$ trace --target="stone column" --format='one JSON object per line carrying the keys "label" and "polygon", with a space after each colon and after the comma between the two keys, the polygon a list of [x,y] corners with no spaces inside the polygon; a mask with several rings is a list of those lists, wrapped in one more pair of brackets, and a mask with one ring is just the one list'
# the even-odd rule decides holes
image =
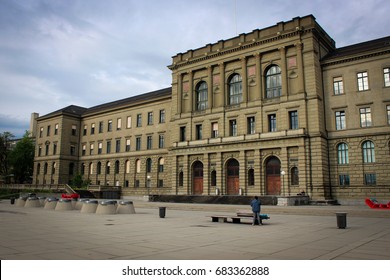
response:
{"label": "stone column", "polygon": [[287,96],[288,92],[288,84],[287,80],[288,74],[287,75],[286,57],[286,51],[285,47],[280,47],[279,49],[281,57],[281,71],[282,87],[282,91],[281,95],[283,96]]}
{"label": "stone column", "polygon": [[189,79],[189,87],[188,91],[189,99],[189,107],[190,112],[194,111],[194,106],[193,108],[194,101],[194,97],[195,99],[193,92],[193,71],[189,71],[188,73]]}
{"label": "stone column", "polygon": [[203,157],[203,194],[211,195],[210,194],[210,169],[209,154],[205,153]]}
{"label": "stone column", "polygon": [[211,109],[213,108],[213,78],[212,73],[213,68],[212,66],[208,66],[207,68],[208,76],[207,80],[208,92],[208,108]]}
{"label": "stone column", "polygon": [[247,61],[246,57],[241,57],[242,71],[242,103],[246,104],[248,99],[248,87],[247,82],[248,84],[247,73]]}
{"label": "stone column", "polygon": [[222,106],[224,106],[228,103],[226,103],[226,97],[227,99],[225,92],[225,66],[223,62],[219,64],[220,72],[220,93],[222,94],[222,98],[223,102]]}
{"label": "stone column", "polygon": [[300,42],[295,45],[296,46],[297,60],[297,64],[298,70],[297,68],[298,74],[298,91],[299,93],[303,93],[305,89],[304,81],[303,62],[303,53],[302,55],[303,48],[303,44]]}
{"label": "stone column", "polygon": [[180,73],[178,74],[177,75],[177,113],[180,114],[182,113],[182,97],[183,93],[182,88],[182,81],[183,83],[182,74]]}
{"label": "stone column", "polygon": [[256,63],[255,68],[256,74],[255,72],[256,82],[256,88],[255,86],[256,98],[254,99],[262,99],[262,81],[261,76],[262,78],[261,71],[261,57],[260,53],[256,53],[258,54],[255,54],[255,59]]}
{"label": "stone column", "polygon": [[225,183],[223,179],[224,177],[223,172],[224,164],[223,160],[222,153],[217,153],[216,158],[216,162],[221,164],[217,164],[215,168],[217,174],[216,183],[216,187],[219,188],[220,192],[220,195],[222,195],[226,193],[226,189],[224,185]]}
{"label": "stone column", "polygon": [[239,160],[238,158],[239,164],[239,186],[241,190],[243,195],[246,195],[247,193],[247,166],[245,150],[241,150],[239,153]]}

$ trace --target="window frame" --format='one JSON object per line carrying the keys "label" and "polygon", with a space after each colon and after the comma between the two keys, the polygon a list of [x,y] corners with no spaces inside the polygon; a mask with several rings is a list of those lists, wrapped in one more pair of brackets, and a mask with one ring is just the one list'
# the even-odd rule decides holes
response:
{"label": "window frame", "polygon": [[206,82],[204,81],[202,81],[198,83],[196,87],[196,111],[203,111],[207,109],[208,107],[208,86]]}
{"label": "window frame", "polygon": [[236,73],[233,73],[229,79],[228,86],[228,105],[237,105],[241,103],[242,103],[243,98],[242,93],[243,92],[242,87],[242,78],[240,74]]}
{"label": "window frame", "polygon": [[282,75],[281,69],[278,65],[274,64],[273,64],[269,66],[268,66],[265,72],[265,91],[266,95],[265,97],[266,99],[279,98],[282,94],[282,79],[281,75]]}

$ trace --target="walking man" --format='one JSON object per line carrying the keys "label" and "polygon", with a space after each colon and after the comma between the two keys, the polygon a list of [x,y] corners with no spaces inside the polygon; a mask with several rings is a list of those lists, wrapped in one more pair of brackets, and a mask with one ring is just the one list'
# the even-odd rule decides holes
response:
{"label": "walking man", "polygon": [[257,196],[255,196],[253,200],[252,200],[250,204],[252,208],[253,216],[253,221],[252,225],[254,226],[256,224],[256,220],[258,221],[259,225],[261,224],[262,226],[262,221],[260,217],[261,205],[261,203]]}

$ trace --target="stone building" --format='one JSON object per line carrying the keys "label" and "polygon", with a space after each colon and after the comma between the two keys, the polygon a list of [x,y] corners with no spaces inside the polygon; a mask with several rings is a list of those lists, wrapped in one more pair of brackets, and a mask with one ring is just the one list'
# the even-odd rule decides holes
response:
{"label": "stone building", "polygon": [[121,185],[124,195],[163,194],[206,195],[294,195],[303,191],[315,199],[336,199],[342,202],[358,201],[367,196],[388,199],[390,194],[390,41],[389,37],[336,49],[335,43],[310,14],[226,40],[175,55],[169,68],[172,72],[172,87],[89,108],[83,108],[73,105],[41,117],[37,119],[37,148],[35,161],[34,184],[67,184],[77,173],[97,185]]}

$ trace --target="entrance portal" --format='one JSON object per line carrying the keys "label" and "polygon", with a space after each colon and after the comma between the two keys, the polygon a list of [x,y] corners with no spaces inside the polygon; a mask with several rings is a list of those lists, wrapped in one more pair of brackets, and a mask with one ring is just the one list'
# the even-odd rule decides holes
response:
{"label": "entrance portal", "polygon": [[203,194],[203,163],[199,161],[198,161],[193,164],[193,194],[195,195],[199,195]]}
{"label": "entrance portal", "polygon": [[226,166],[227,170],[227,194],[230,195],[238,195],[239,193],[239,163],[236,159],[232,159],[228,161]]}
{"label": "entrance portal", "polygon": [[279,158],[275,157],[270,157],[266,162],[266,191],[267,195],[280,195],[281,193],[280,167],[281,165]]}

